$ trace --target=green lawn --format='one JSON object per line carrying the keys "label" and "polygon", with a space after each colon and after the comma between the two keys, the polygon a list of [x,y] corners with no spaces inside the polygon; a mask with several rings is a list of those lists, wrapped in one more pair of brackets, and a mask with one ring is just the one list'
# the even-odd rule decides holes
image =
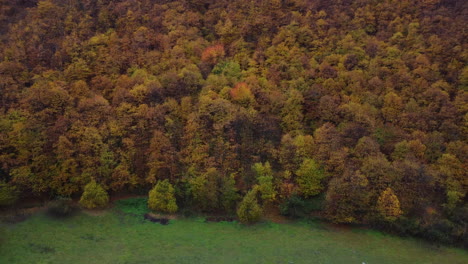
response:
{"label": "green lawn", "polygon": [[166,226],[145,221],[140,217],[118,213],[116,209],[100,216],[92,216],[82,213],[64,220],[53,219],[43,214],[38,214],[23,222],[13,225],[3,225],[4,234],[0,246],[0,264],[27,263],[91,263],[223,263],[355,263],[359,264],[388,263],[445,263],[449,264],[468,263],[468,253],[461,249],[431,246],[424,242],[412,239],[404,239],[372,231],[359,230],[337,231],[314,225],[304,223],[284,224],[265,223],[248,227],[235,223],[206,223],[201,220],[193,219],[173,220]]}

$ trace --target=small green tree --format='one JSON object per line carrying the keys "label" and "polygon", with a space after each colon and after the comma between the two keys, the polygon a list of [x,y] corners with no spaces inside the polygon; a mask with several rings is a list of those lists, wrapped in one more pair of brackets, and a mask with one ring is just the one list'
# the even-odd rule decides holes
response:
{"label": "small green tree", "polygon": [[2,181],[0,181],[0,207],[13,205],[17,200],[18,198],[18,192],[16,188],[16,187]]}
{"label": "small green tree", "polygon": [[231,174],[229,177],[225,177],[223,181],[223,184],[221,188],[220,201],[222,206],[225,211],[225,212],[230,213],[235,211],[235,206],[237,202],[239,199],[239,194],[237,193],[237,189],[235,185],[235,174]]}
{"label": "small green tree", "polygon": [[81,206],[91,209],[96,208],[100,208],[104,207],[108,204],[109,200],[109,197],[107,193],[102,187],[102,186],[98,184],[93,180],[85,186],[84,191],[79,202]]}
{"label": "small green tree", "polygon": [[189,180],[190,184],[190,188],[193,198],[194,205],[199,209],[206,212],[213,211],[219,209],[219,184],[221,176],[220,175],[216,168],[208,168],[204,174],[200,175]]}
{"label": "small green tree", "polygon": [[303,162],[300,167],[296,172],[297,178],[297,182],[299,186],[300,190],[304,197],[308,197],[316,195],[320,193],[324,188],[321,182],[326,176],[325,172],[319,166],[313,159],[306,158]]}
{"label": "small green tree", "polygon": [[175,213],[178,209],[175,196],[175,191],[173,187],[167,179],[162,181],[158,181],[154,188],[149,192],[148,207],[152,210],[168,213]]}
{"label": "small green tree", "polygon": [[273,172],[269,163],[269,162],[264,163],[266,164],[259,163],[255,163],[252,167],[256,174],[259,185],[258,186],[258,191],[260,191],[262,201],[273,201],[276,199],[276,195],[277,193],[273,185]]}
{"label": "small green tree", "polygon": [[251,224],[256,222],[259,221],[262,215],[262,210],[258,203],[256,196],[257,196],[257,189],[255,188],[251,190],[244,196],[244,197],[238,208],[237,213],[237,215],[240,221],[245,224]]}
{"label": "small green tree", "polygon": [[377,205],[377,209],[382,217],[386,220],[389,221],[395,221],[402,213],[401,209],[400,208],[400,204],[398,198],[395,194],[393,190],[391,188],[387,188],[386,190],[382,192],[378,199]]}

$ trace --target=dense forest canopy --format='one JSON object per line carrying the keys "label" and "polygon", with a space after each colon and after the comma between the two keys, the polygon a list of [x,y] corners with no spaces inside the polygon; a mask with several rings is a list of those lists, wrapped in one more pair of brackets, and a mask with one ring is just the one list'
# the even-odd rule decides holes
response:
{"label": "dense forest canopy", "polygon": [[335,222],[385,225],[397,230],[459,243],[468,241],[467,171],[468,157],[468,44],[468,2],[461,0],[217,0],[182,0],[178,1],[134,0],[40,0],[0,0],[0,205],[14,202],[15,198],[36,195],[79,197],[87,184],[98,184],[109,194],[148,191],[161,182],[153,196],[164,197],[164,190],[170,190],[177,203],[170,208],[191,208],[205,212],[233,212],[238,208],[253,208],[261,214],[260,206],[297,206],[308,200],[322,200],[321,216]]}

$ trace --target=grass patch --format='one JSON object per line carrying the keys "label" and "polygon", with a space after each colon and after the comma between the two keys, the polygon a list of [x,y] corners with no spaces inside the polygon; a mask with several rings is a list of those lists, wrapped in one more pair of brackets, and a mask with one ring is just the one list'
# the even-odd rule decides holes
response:
{"label": "grass patch", "polygon": [[148,200],[147,198],[128,198],[130,199],[125,199],[116,201],[115,204],[115,209],[121,212],[126,214],[138,216],[143,215],[149,212],[150,211],[147,206]]}
{"label": "grass patch", "polygon": [[43,214],[36,215],[21,223],[0,226],[3,231],[0,247],[0,263],[18,264],[25,263],[105,263],[191,263],[296,263],[369,263],[402,263],[446,263],[457,264],[468,263],[468,253],[461,249],[445,247],[435,248],[420,240],[399,238],[373,231],[337,230],[325,230],[316,223],[312,224],[305,221],[285,224],[266,222],[251,226],[245,226],[235,222],[204,222],[201,218],[172,220],[170,224],[166,226],[143,220],[143,217],[133,217],[134,214],[142,215],[147,212],[145,199],[134,198],[117,202],[116,210],[102,216],[90,216],[82,212],[65,219],[52,219]]}

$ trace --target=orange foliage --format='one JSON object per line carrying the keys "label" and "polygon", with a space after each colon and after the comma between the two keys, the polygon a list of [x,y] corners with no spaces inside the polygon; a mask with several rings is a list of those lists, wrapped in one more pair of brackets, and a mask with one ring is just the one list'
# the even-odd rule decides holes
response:
{"label": "orange foliage", "polygon": [[225,50],[223,45],[219,44],[216,45],[208,47],[203,51],[202,56],[201,58],[203,62],[211,63],[212,64],[216,64],[220,58],[224,57],[225,55]]}
{"label": "orange foliage", "polygon": [[249,87],[246,82],[242,82],[237,84],[236,83],[235,87],[230,90],[230,94],[233,99],[233,100],[241,102],[247,102],[253,99],[253,95]]}

